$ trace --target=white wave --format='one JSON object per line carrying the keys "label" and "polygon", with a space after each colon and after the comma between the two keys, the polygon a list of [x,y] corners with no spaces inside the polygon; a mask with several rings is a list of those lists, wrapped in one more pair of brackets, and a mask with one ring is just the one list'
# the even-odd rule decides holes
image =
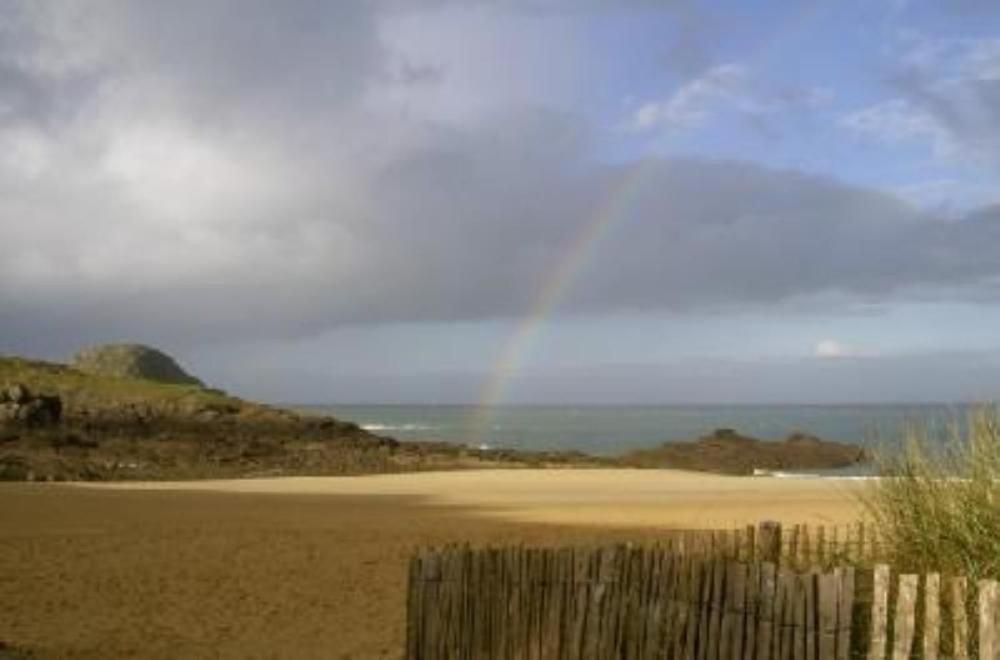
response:
{"label": "white wave", "polygon": [[760,469],[758,468],[753,471],[753,477],[764,477],[790,479],[827,479],[836,480],[859,481],[878,479],[878,476],[865,475],[816,474],[810,473],[788,472],[778,470]]}
{"label": "white wave", "polygon": [[361,424],[362,428],[368,431],[398,431],[409,432],[430,430],[435,427],[413,423],[393,424],[373,423]]}

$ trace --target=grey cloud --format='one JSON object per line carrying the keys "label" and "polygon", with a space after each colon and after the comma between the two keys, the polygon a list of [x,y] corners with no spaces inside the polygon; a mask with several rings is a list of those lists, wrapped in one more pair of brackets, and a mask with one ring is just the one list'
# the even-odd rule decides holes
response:
{"label": "grey cloud", "polygon": [[[821,404],[950,402],[995,400],[1000,394],[1000,355],[994,352],[936,352],[867,358],[822,359],[816,358],[749,361],[700,359],[659,363],[629,363],[522,370],[508,383],[509,403],[660,405],[665,404],[781,404],[796,403]],[[235,357],[230,363],[202,374],[210,380],[266,399],[317,402],[364,403],[389,400],[402,403],[478,403],[477,395],[490,375],[482,372],[398,370],[392,372],[314,369],[280,360],[280,367],[260,367]],[[201,363],[218,363],[221,355],[216,351]]]}
{"label": "grey cloud", "polygon": [[[993,296],[988,282],[999,274],[1000,212],[991,208],[952,224],[924,217],[892,196],[822,178],[743,163],[678,158],[608,166],[594,157],[592,128],[580,118],[538,110],[483,117],[458,126],[411,120],[391,107],[371,107],[365,88],[384,83],[384,64],[393,60],[378,41],[375,3],[266,3],[254,9],[241,2],[210,5],[146,3],[104,4],[92,28],[62,30],[59,37],[93,55],[58,79],[29,66],[17,70],[40,104],[58,107],[85,98],[77,114],[53,126],[0,120],[0,139],[26,152],[0,152],[0,321],[7,347],[71,347],[84,339],[133,338],[169,345],[227,338],[286,338],[315,334],[337,325],[523,316],[597,212],[611,206],[620,214],[567,289],[559,313],[599,313],[623,309],[678,311],[777,304],[830,292],[882,301],[921,288],[944,295]],[[42,23],[32,49],[52,46]],[[637,176],[641,181],[632,197],[619,198]],[[115,58],[130,53],[128,66]]]}

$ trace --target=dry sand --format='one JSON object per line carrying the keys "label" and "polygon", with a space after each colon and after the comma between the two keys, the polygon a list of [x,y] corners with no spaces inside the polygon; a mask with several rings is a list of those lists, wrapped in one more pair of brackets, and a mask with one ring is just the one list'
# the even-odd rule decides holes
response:
{"label": "dry sand", "polygon": [[511,470],[336,478],[299,478],[206,482],[102,485],[98,488],[31,484],[0,484],[0,640],[37,651],[40,657],[290,657],[398,657],[402,639],[406,559],[416,546],[451,542],[540,544],[655,539],[664,527],[706,527],[748,523],[764,518],[821,522],[848,522],[856,517],[851,481],[719,477],[668,471],[598,470]]}

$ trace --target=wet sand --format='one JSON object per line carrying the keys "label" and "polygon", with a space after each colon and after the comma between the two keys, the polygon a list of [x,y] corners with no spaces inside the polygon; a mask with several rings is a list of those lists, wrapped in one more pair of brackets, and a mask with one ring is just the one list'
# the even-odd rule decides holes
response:
{"label": "wet sand", "polygon": [[398,657],[402,645],[406,561],[415,546],[453,542],[553,544],[656,539],[664,526],[693,527],[757,521],[761,517],[834,522],[853,520],[855,512],[848,481],[821,488],[811,481],[712,477],[627,471],[538,471],[534,470],[317,479],[307,478],[83,488],[69,485],[0,484],[0,640],[33,650],[41,657],[113,658],[118,657],[224,657],[353,658]]}

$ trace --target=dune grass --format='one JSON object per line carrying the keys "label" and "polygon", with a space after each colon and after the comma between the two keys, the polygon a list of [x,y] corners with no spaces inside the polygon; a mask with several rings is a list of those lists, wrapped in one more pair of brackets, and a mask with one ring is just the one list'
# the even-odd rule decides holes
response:
{"label": "dune grass", "polygon": [[979,408],[970,414],[967,424],[953,424],[943,444],[930,442],[928,429],[912,428],[907,431],[903,447],[891,452],[882,452],[878,458],[884,479],[875,480],[862,496],[863,505],[876,524],[882,539],[885,558],[901,570],[936,571],[977,578],[1000,578],[1000,409],[992,406]]}

